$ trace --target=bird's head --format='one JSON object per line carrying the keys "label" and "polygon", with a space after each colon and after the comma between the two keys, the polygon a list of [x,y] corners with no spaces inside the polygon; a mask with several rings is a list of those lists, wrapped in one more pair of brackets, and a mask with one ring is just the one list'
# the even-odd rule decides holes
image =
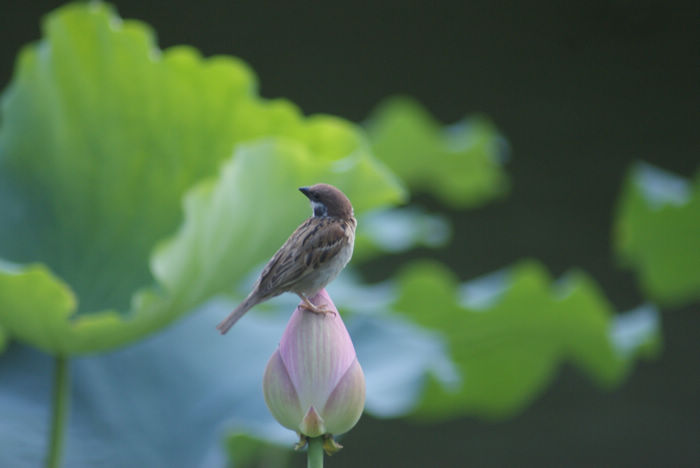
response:
{"label": "bird's head", "polygon": [[349,218],[353,216],[353,209],[350,201],[340,190],[329,184],[320,183],[309,187],[302,187],[298,189],[309,199],[312,206],[314,216],[319,217],[324,216],[342,218]]}

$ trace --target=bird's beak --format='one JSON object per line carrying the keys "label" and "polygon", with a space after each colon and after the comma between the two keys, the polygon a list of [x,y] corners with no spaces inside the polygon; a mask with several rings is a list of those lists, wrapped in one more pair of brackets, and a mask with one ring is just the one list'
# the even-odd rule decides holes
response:
{"label": "bird's beak", "polygon": [[310,191],[309,187],[300,187],[299,190],[300,191],[308,198],[310,198]]}

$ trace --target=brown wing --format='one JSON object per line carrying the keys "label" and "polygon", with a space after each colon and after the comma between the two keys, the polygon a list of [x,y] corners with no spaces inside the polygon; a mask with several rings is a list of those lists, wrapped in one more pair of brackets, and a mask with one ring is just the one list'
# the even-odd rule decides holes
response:
{"label": "brown wing", "polygon": [[263,269],[258,284],[258,289],[263,297],[273,297],[287,291],[295,284],[316,269],[321,263],[337,254],[343,246],[346,234],[342,224],[331,218],[317,218],[312,217],[299,226]]}

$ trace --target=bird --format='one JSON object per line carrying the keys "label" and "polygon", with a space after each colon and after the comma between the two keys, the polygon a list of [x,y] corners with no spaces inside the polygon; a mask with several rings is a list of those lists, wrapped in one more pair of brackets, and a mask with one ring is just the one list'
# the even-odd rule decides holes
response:
{"label": "bird", "polygon": [[300,307],[315,313],[324,314],[335,312],[313,304],[308,300],[335,279],[351,259],[354,247],[355,230],[357,224],[351,202],[345,194],[334,186],[322,182],[311,186],[298,188],[309,199],[313,212],[312,216],[307,219],[295,230],[264,267],[252,290],[243,302],[239,305],[216,327],[223,335],[250,309],[261,303],[286,292],[293,292],[301,298]]}

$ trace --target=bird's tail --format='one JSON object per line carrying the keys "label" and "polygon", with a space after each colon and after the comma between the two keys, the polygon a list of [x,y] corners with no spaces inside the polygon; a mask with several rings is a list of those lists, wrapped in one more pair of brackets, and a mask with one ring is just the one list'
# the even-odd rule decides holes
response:
{"label": "bird's tail", "polygon": [[220,331],[222,335],[228,332],[231,327],[251,308],[260,302],[254,290],[250,295],[227,316],[222,322],[218,324],[216,328]]}

